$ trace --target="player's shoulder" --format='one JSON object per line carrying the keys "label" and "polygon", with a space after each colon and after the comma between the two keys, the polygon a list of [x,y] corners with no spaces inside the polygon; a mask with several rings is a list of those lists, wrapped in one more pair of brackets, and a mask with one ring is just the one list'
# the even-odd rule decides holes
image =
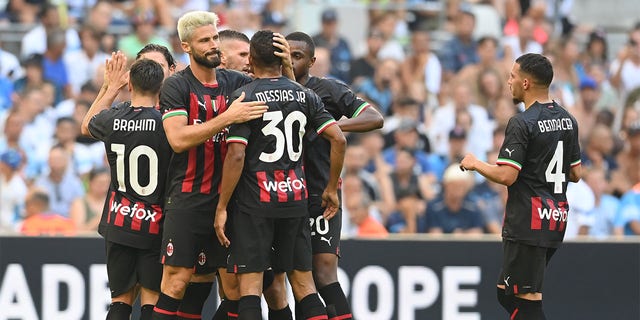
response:
{"label": "player's shoulder", "polygon": [[222,82],[226,82],[236,86],[240,86],[248,83],[252,81],[251,77],[250,77],[243,73],[238,71],[224,68],[216,68],[216,77],[219,83]]}

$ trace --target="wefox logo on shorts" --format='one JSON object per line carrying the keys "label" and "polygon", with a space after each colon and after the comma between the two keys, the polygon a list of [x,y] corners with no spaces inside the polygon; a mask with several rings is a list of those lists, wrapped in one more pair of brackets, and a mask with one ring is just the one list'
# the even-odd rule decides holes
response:
{"label": "wefox logo on shorts", "polygon": [[531,200],[532,207],[531,214],[531,230],[541,230],[542,228],[543,220],[548,221],[548,230],[555,231],[564,231],[568,217],[567,202],[557,202],[557,206],[552,199],[545,199],[546,206],[543,206],[542,197],[532,197]]}

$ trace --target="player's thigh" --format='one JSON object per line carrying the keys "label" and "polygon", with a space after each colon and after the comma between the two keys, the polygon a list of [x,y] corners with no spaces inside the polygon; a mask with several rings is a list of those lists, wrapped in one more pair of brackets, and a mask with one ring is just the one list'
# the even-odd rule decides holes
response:
{"label": "player's thigh", "polygon": [[157,292],[160,292],[160,286],[162,278],[163,268],[160,262],[160,254],[159,250],[139,249],[137,258],[136,269],[138,283],[142,286],[142,290]]}
{"label": "player's thigh", "polygon": [[310,236],[310,232],[307,222],[307,217],[295,217],[293,218],[283,218],[275,220],[275,238],[273,243],[274,253],[274,265],[277,266],[277,271],[281,271],[290,272],[294,270],[307,271],[312,270],[312,249]]}
{"label": "player's thigh", "polygon": [[[136,268],[137,260],[137,249],[109,241],[105,241],[108,281],[112,299],[119,298],[116,300],[130,304],[134,301],[128,299],[135,299],[133,292],[134,287],[137,282]],[[126,294],[132,296],[127,298]]]}
{"label": "player's thigh", "polygon": [[497,283],[505,286],[505,292],[508,294],[518,294],[542,292],[544,276],[549,254],[552,255],[555,249],[528,245],[512,241],[506,240],[503,243],[503,258],[502,271]]}
{"label": "player's thigh", "polygon": [[221,246],[217,240],[213,227],[213,218],[210,211],[185,211],[173,210],[167,212],[165,217],[162,247],[162,263],[171,266],[189,268],[194,268],[196,274],[214,274],[218,266],[224,266],[227,253],[227,249]]}
{"label": "player's thigh", "polygon": [[334,254],[338,256],[340,255],[340,239],[342,224],[342,210],[340,207],[336,214],[332,219],[328,220],[323,217],[323,214],[325,210],[321,205],[321,198],[317,197],[310,197],[308,206],[310,230],[312,244],[313,254],[328,253]]}
{"label": "player's thigh", "polygon": [[228,272],[237,274],[244,273],[262,272],[266,270],[271,266],[272,248],[274,233],[274,219],[249,214],[238,210],[234,216],[234,221],[232,225],[232,239],[229,251],[229,255],[227,268]]}

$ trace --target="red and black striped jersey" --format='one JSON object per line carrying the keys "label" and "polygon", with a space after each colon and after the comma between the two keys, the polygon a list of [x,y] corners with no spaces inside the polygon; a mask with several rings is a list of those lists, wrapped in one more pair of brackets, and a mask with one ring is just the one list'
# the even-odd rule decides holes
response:
{"label": "red and black striped jersey", "polygon": [[171,151],[162,124],[161,113],[153,107],[133,107],[127,102],[98,113],[89,121],[89,129],[92,136],[104,142],[111,173],[111,183],[100,222],[99,231],[107,240],[125,245],[144,249],[157,248],[160,244],[163,215],[162,206],[164,195],[166,176],[169,160],[167,156]]}
{"label": "red and black striped jersey", "polygon": [[335,122],[334,118],[326,111],[319,97],[312,91],[284,77],[278,78],[257,79],[233,93],[231,99],[238,97],[243,90],[246,95],[246,100],[251,101],[259,100],[265,102],[269,108],[263,117],[246,123],[232,125],[229,130],[228,143],[242,143],[246,145],[244,170],[234,194],[239,209],[247,213],[274,218],[299,217],[307,215],[307,183],[302,165],[303,137],[306,131],[312,130],[318,135]]}
{"label": "red and black striped jersey", "polygon": [[569,205],[566,198],[566,192],[572,167],[580,164],[580,150],[578,136],[578,125],[574,117],[566,110],[554,102],[543,104],[536,102],[525,111],[511,118],[506,129],[505,138],[498,155],[497,164],[510,166],[520,171],[516,180],[509,188],[502,234],[503,238],[541,247],[558,247],[563,240],[569,211]]}
{"label": "red and black striped jersey", "polygon": [[[337,120],[341,119],[343,116],[349,118],[357,117],[361,112],[371,105],[359,97],[344,83],[339,80],[327,78],[321,78],[310,76],[304,86],[314,91],[321,99],[327,111]],[[305,150],[304,155],[305,173],[308,178],[308,185],[310,196],[321,196],[327,185],[329,179],[330,157],[330,145],[329,141],[310,132],[305,137]]]}
{"label": "red and black striped jersey", "polygon": [[[171,159],[168,176],[167,193],[165,208],[205,210],[213,210],[218,196],[221,177],[222,165],[226,152],[226,129],[210,138],[202,144],[182,153],[174,153]],[[227,98],[234,90],[251,81],[251,78],[233,70],[215,69],[217,85],[206,85],[197,80],[189,67],[166,79],[160,94],[160,106],[164,119],[175,116],[180,116],[188,118],[188,125],[198,125],[211,119],[224,112],[227,108]]]}

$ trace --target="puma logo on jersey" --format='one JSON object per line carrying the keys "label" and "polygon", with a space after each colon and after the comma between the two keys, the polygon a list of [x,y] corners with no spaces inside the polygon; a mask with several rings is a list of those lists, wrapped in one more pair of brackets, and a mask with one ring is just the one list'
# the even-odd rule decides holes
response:
{"label": "puma logo on jersey", "polygon": [[329,237],[328,239],[323,236],[321,238],[322,241],[326,241],[327,242],[329,246],[331,246],[331,242],[330,242],[332,239],[332,237]]}
{"label": "puma logo on jersey", "polygon": [[509,286],[509,282],[510,276],[506,277],[508,278],[504,278],[504,283],[507,285],[505,286]]}
{"label": "puma logo on jersey", "polygon": [[515,150],[509,150],[509,148],[505,148],[505,150],[508,154],[509,152],[509,157],[513,156],[512,155],[512,152]]}
{"label": "puma logo on jersey", "polygon": [[201,108],[202,106],[202,109],[206,110],[206,106],[204,102],[198,101],[198,104]]}

